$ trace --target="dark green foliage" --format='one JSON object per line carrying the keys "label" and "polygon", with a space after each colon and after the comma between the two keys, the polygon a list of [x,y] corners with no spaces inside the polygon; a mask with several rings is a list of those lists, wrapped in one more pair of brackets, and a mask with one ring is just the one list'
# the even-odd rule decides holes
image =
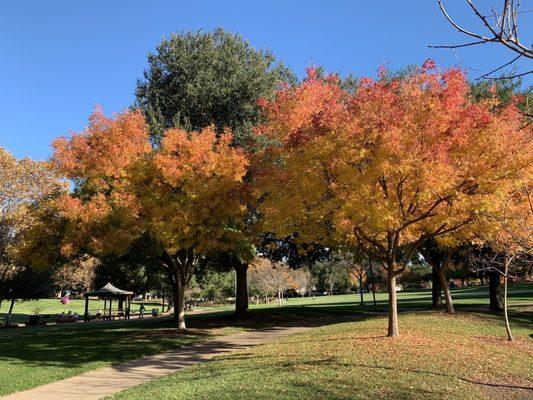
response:
{"label": "dark green foliage", "polygon": [[403,274],[399,276],[398,282],[406,288],[422,288],[424,285],[424,283],[428,283],[431,281],[432,267],[426,263],[419,262],[411,265]]}
{"label": "dark green foliage", "polygon": [[299,243],[294,236],[290,236],[280,239],[271,233],[267,233],[262,236],[259,251],[262,255],[275,262],[286,262],[291,268],[310,267],[316,262],[329,260],[332,255],[331,249],[317,243]]}
{"label": "dark green foliage", "polygon": [[168,294],[171,290],[165,273],[162,269],[160,263],[161,253],[156,243],[146,237],[142,237],[131,246],[126,253],[119,255],[108,255],[100,259],[102,263],[96,268],[95,287],[97,288],[103,286],[108,282],[124,290],[130,290],[137,294],[142,294],[146,292],[151,292],[163,294],[163,292]]}
{"label": "dark green foliage", "polygon": [[349,271],[347,267],[339,262],[331,261],[327,262],[317,262],[312,268],[312,274],[317,278],[317,287],[319,291],[323,291],[329,294],[339,294],[348,292],[352,285],[349,275]]}
{"label": "dark green foliage", "polygon": [[26,300],[37,299],[49,296],[52,285],[50,271],[38,271],[28,267],[18,267],[12,275],[7,279],[5,279],[0,287],[0,299],[6,299],[10,300],[14,299],[21,300]]}
{"label": "dark green foliage", "polygon": [[228,127],[233,129],[239,144],[246,145],[250,138],[251,127],[261,120],[261,111],[258,102],[259,98],[272,96],[278,87],[285,82],[291,83],[295,81],[293,73],[277,61],[271,52],[255,49],[240,36],[225,31],[220,28],[208,33],[200,31],[171,35],[170,39],[164,39],[157,47],[155,53],[148,54],[148,68],[144,73],[144,79],[138,81],[136,92],[137,104],[143,111],[151,128],[152,138],[158,143],[166,129],[173,127],[180,127],[187,130],[198,130],[213,124],[219,132]]}
{"label": "dark green foliage", "polygon": [[199,283],[201,288],[201,297],[218,302],[224,302],[229,297],[234,296],[235,278],[233,272],[224,272],[208,271],[202,278]]}

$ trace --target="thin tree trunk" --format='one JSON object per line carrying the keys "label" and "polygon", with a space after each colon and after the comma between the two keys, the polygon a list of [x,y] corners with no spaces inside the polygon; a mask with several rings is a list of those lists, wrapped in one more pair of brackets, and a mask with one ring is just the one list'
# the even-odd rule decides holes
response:
{"label": "thin tree trunk", "polygon": [[447,310],[448,313],[454,313],[453,301],[451,295],[448,283],[446,279],[444,274],[443,267],[439,268],[436,268],[440,283],[445,295]]}
{"label": "thin tree trunk", "polygon": [[441,292],[442,288],[441,287],[439,275],[435,266],[432,266],[432,309],[441,309],[442,307],[442,299]]}
{"label": "thin tree trunk", "polygon": [[359,277],[359,281],[360,299],[360,304],[363,305],[364,303],[363,286],[362,267],[361,269],[361,273]]}
{"label": "thin tree trunk", "polygon": [[489,309],[493,311],[502,311],[502,298],[500,288],[500,273],[497,271],[490,271],[489,274],[489,298],[490,302]]}
{"label": "thin tree trunk", "polygon": [[175,301],[175,315],[177,315],[178,328],[178,332],[182,333],[186,332],[185,313],[185,305],[184,294],[185,286],[183,285],[183,281],[181,275],[178,270],[176,273],[176,284],[177,282],[176,289],[177,295]]}
{"label": "thin tree trunk", "polygon": [[11,317],[15,301],[15,299],[11,299],[10,305],[7,316],[6,317],[6,322],[5,320],[6,325],[9,324]]}
{"label": "thin tree trunk", "polygon": [[369,266],[371,281],[371,285],[372,289],[373,299],[374,311],[377,311],[377,307],[375,295],[375,289],[373,272],[372,263],[371,259],[369,257]]}
{"label": "thin tree trunk", "polygon": [[514,340],[511,330],[509,322],[508,313],[508,270],[509,260],[508,262],[507,257],[506,255],[505,263],[504,288],[504,312],[505,326],[509,342]]}
{"label": "thin tree trunk", "polygon": [[172,289],[170,294],[169,295],[167,299],[167,312],[170,311],[171,308],[173,308],[174,302],[174,289]]}
{"label": "thin tree trunk", "polygon": [[177,284],[173,278],[172,285],[172,297],[173,299],[172,303],[173,307],[173,320],[177,322],[178,320],[179,322],[179,311],[177,306],[179,301],[179,295],[178,291]]}
{"label": "thin tree trunk", "polygon": [[235,266],[236,276],[236,293],[235,314],[238,316],[246,316],[249,312],[249,302],[248,289],[247,274],[248,264],[244,263],[240,263]]}
{"label": "thin tree trunk", "polygon": [[397,306],[396,281],[396,277],[394,274],[394,268],[392,264],[390,267],[389,265],[387,270],[388,278],[389,305],[388,320],[388,337],[398,337],[399,335],[398,319]]}

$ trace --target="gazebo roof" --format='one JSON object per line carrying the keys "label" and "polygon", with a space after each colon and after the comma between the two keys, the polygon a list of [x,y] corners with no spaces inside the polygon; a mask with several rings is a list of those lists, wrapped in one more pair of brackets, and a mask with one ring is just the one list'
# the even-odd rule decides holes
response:
{"label": "gazebo roof", "polygon": [[118,296],[116,297],[124,296],[133,295],[133,292],[120,289],[117,288],[110,283],[108,283],[103,287],[101,288],[91,292],[86,293],[87,296],[103,296],[101,297],[110,296]]}

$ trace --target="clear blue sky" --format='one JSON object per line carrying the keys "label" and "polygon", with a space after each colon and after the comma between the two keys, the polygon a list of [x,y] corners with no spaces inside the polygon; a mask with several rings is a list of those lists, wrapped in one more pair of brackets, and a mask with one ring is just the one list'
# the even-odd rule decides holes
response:
{"label": "clear blue sky", "polygon": [[[201,0],[175,1],[110,1],[7,0],[0,3],[0,144],[19,157],[28,156],[42,160],[50,156],[50,143],[55,137],[83,129],[95,104],[102,104],[106,113],[119,112],[132,103],[136,80],[145,68],[147,52],[152,51],[161,38],[173,32],[201,29],[211,30],[219,26],[242,35],[256,47],[268,48],[301,76],[309,64],[321,64],[328,70],[343,74],[374,75],[378,64],[387,63],[393,68],[422,63],[429,56],[442,66],[455,65],[471,68],[470,75],[475,77],[512,58],[513,54],[490,45],[457,51],[457,56],[450,51],[429,49],[428,44],[459,43],[465,40],[447,24],[438,10],[436,0],[326,1],[265,0],[261,1],[205,1]],[[468,24],[468,11],[461,0],[448,0],[451,12]],[[531,14],[525,14],[522,26],[524,38],[533,38]],[[500,4],[499,0],[481,2]]]}

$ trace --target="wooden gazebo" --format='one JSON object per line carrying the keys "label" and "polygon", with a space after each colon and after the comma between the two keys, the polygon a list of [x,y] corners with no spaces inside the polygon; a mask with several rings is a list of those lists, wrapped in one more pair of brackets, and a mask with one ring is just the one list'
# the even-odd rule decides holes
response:
{"label": "wooden gazebo", "polygon": [[122,308],[122,316],[126,319],[130,319],[130,313],[131,299],[133,296],[133,292],[120,289],[117,288],[110,283],[108,283],[103,287],[91,292],[87,292],[85,295],[85,306],[84,321],[89,321],[89,297],[97,297],[104,300],[104,308],[102,318],[105,319],[113,319],[114,317],[112,313],[112,303],[113,299],[120,301],[122,301],[123,306],[125,302],[125,310]]}

